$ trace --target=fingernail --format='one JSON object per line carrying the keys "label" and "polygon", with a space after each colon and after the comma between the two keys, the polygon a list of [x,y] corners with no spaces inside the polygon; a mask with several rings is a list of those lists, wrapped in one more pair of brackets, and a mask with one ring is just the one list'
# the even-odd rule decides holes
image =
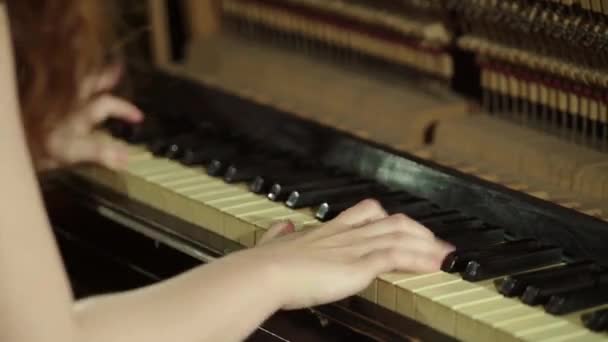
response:
{"label": "fingernail", "polygon": [[295,232],[295,227],[292,222],[288,221],[287,223],[286,221],[286,226],[285,231],[291,233]]}
{"label": "fingernail", "polygon": [[136,111],[135,113],[134,111],[133,118],[132,116],[133,121],[138,122],[142,121],[144,118],[144,114],[142,112],[138,111]]}
{"label": "fingernail", "polygon": [[284,229],[293,229],[293,223],[289,220],[280,220],[282,221],[278,221],[277,224],[284,226]]}
{"label": "fingernail", "polygon": [[455,250],[455,247],[452,245],[442,240],[438,239],[435,240],[443,247],[441,248],[450,252]]}

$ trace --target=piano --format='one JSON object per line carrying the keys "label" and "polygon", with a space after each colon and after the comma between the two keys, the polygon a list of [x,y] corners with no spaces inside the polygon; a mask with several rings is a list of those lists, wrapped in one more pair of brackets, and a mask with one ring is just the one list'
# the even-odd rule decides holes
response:
{"label": "piano", "polygon": [[109,121],[107,130],[130,145],[131,160],[126,171],[118,173],[87,164],[43,178],[46,204],[78,297],[142,286],[254,244],[274,221],[290,218],[300,230],[317,226],[363,198],[376,197],[389,212],[409,214],[458,248],[444,260],[441,272],[429,274],[390,273],[381,275],[362,293],[341,302],[307,310],[276,313],[249,338],[253,341],[367,340],[372,341],[597,341],[608,340],[608,105],[606,68],[608,59],[608,1],[600,0],[221,0],[149,1],[144,8],[123,4],[124,17],[152,28],[144,41],[146,62],[131,66],[131,97],[148,115],[146,122],[136,128]]}

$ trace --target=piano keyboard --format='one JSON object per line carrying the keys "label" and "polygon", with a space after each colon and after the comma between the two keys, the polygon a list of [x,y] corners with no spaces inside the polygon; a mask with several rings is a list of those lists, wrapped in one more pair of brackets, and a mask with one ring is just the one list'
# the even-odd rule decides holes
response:
{"label": "piano keyboard", "polygon": [[[458,249],[447,258],[442,271],[430,274],[391,273],[380,275],[360,296],[374,303],[428,325],[453,337],[467,341],[597,341],[606,339],[608,313],[601,310],[608,306],[608,284],[604,271],[592,265],[563,275],[559,270],[537,276],[520,276],[523,272],[562,266],[561,251],[534,241],[503,241],[504,230],[454,210],[443,208],[403,191],[395,191],[338,170],[325,170],[314,160],[303,159],[285,152],[268,150],[240,137],[221,138],[217,132],[204,129],[199,132],[166,137],[147,142],[144,138],[125,137],[130,143],[130,161],[126,170],[118,173],[92,166],[77,168],[74,173],[92,182],[103,185],[132,199],[180,218],[248,247],[254,246],[265,231],[276,221],[290,219],[299,230],[316,226],[333,217],[345,208],[366,197],[376,197],[390,213],[402,212],[415,218],[434,231],[436,235],[454,244]],[[497,291],[503,283],[515,279],[521,281],[516,285],[526,290],[510,298]],[[532,307],[524,302],[539,304]]]}

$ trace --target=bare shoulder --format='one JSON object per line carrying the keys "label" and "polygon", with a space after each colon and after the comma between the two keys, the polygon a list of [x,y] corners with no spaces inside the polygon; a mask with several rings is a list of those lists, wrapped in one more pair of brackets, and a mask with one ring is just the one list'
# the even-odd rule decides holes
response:
{"label": "bare shoulder", "polygon": [[4,42],[5,39],[8,38],[9,28],[8,29],[9,24],[8,19],[6,5],[2,0],[0,0],[0,41]]}
{"label": "bare shoulder", "polygon": [[5,64],[7,60],[11,55],[11,44],[9,23],[7,13],[6,6],[4,2],[0,0],[0,60],[3,65]]}
{"label": "bare shoulder", "polygon": [[12,87],[14,80],[14,70],[13,51],[10,28],[9,21],[6,8],[6,4],[1,0],[0,1],[0,75],[9,75],[9,77],[2,77],[0,80],[0,92],[5,92],[7,87]]}

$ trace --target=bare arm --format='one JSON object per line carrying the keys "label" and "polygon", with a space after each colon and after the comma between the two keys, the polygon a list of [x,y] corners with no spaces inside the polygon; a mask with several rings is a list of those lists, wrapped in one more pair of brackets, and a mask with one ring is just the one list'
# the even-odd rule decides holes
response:
{"label": "bare arm", "polygon": [[0,168],[0,255],[0,340],[13,341],[37,341],[48,340],[49,335],[55,337],[59,340],[70,341],[72,336],[71,304],[72,299],[68,283],[63,271],[60,256],[54,245],[53,239],[37,188],[37,184],[27,149],[22,124],[20,120],[9,35],[4,5],[0,3],[0,108],[2,108],[2,123],[0,127],[0,154],[4,155],[5,162]]}
{"label": "bare arm", "polygon": [[[0,341],[158,341],[177,340],[181,341],[238,339],[243,337],[280,306],[272,291],[259,293],[264,283],[264,272],[257,267],[245,268],[243,264],[230,265],[230,260],[196,270],[156,286],[127,293],[87,300],[75,305],[59,254],[44,209],[27,148],[18,106],[8,28],[3,4],[0,4],[0,103],[3,119],[0,128],[0,153],[5,161],[0,168],[0,254]],[[257,279],[257,287],[249,285]]]}

